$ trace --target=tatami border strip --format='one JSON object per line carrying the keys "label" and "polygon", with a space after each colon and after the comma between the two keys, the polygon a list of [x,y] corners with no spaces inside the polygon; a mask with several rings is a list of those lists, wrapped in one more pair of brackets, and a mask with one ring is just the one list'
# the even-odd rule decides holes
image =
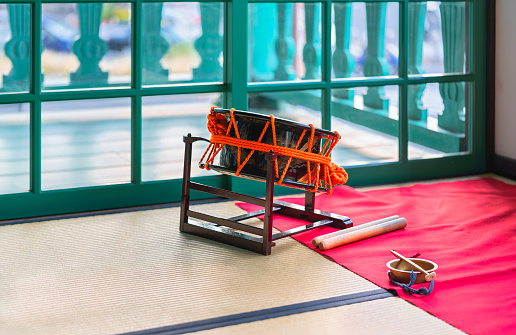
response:
{"label": "tatami border strip", "polygon": [[277,307],[213,318],[190,322],[169,326],[155,328],[133,332],[122,334],[125,335],[163,335],[182,334],[229,326],[269,319],[318,310],[380,299],[392,297],[395,295],[384,289],[378,289],[369,291],[310,301]]}

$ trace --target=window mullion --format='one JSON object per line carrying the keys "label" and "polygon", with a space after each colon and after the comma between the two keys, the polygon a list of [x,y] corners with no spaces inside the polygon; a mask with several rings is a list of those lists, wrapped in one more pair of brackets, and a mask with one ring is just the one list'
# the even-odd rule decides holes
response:
{"label": "window mullion", "polygon": [[41,35],[41,24],[42,6],[41,1],[36,1],[31,4],[32,9],[31,22],[31,43],[32,47],[31,52],[31,86],[30,90],[34,97],[30,111],[30,190],[35,194],[41,193],[41,98]]}
{"label": "window mullion", "polygon": [[132,98],[131,109],[131,179],[134,184],[139,185],[142,181],[142,176],[141,172],[142,168],[142,97],[141,93],[142,85],[142,17],[142,4],[139,0],[132,4],[132,36],[133,40],[132,55],[132,67],[131,71],[132,77],[132,88],[133,86],[137,94]]}
{"label": "window mullion", "polygon": [[399,18],[399,47],[399,66],[398,70],[400,78],[402,78],[403,82],[399,89],[398,123],[399,131],[398,145],[399,145],[398,155],[400,162],[406,162],[408,159],[408,59],[407,61],[408,53],[408,47],[409,33],[408,29],[409,23],[409,4],[408,0],[405,0],[400,3],[399,8],[400,13]]}
{"label": "window mullion", "polygon": [[226,97],[226,101],[227,107],[243,110],[247,110],[247,80],[248,76],[247,69],[248,42],[247,38],[248,16],[248,0],[238,0],[227,4],[226,27],[226,53],[225,57],[226,61],[226,80],[228,87],[228,91]]}
{"label": "window mullion", "polygon": [[321,122],[322,128],[331,129],[331,98],[332,94],[331,85],[332,52],[331,43],[332,22],[331,18],[332,14],[332,0],[322,3],[321,13],[322,13],[321,23],[322,29],[322,62],[321,60],[322,80],[326,83],[326,87],[322,92],[322,118]]}

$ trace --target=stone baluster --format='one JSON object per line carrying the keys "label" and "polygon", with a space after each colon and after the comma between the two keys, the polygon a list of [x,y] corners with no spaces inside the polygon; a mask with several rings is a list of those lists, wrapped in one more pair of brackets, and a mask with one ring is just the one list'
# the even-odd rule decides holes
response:
{"label": "stone baluster", "polygon": [[292,4],[278,3],[277,6],[277,18],[278,36],[275,42],[275,51],[278,63],[277,67],[274,74],[274,80],[293,80],[295,77],[295,72],[292,63],[295,46],[292,36],[287,36],[287,28],[286,23],[289,22],[288,15],[292,15]]}
{"label": "stone baluster", "polygon": [[25,91],[29,89],[30,71],[30,56],[31,48],[30,39],[31,17],[29,4],[7,4],[11,33],[11,39],[4,45],[5,54],[10,60],[12,64],[12,68],[9,74],[3,76],[3,89],[7,91],[20,90]]}
{"label": "stone baluster", "polygon": [[306,43],[303,48],[303,60],[305,67],[305,75],[303,79],[315,79],[317,75],[319,69],[320,61],[320,52],[316,47],[314,38],[319,26],[319,14],[315,3],[305,3],[304,8],[305,6]]}
{"label": "stone baluster", "polygon": [[76,72],[70,74],[70,78],[71,84],[106,84],[108,80],[108,73],[101,70],[99,64],[100,61],[106,53],[108,49],[107,43],[99,37],[102,9],[103,3],[78,3],[77,8],[79,24],[79,30],[80,36],[74,43],[72,47],[73,52],[77,57],[80,63],[79,67]]}
{"label": "stone baluster", "polygon": [[[336,48],[333,54],[332,61],[334,71],[336,78],[349,78],[355,67],[355,61],[349,50],[351,26],[351,18],[352,4],[348,3],[334,3],[335,27]],[[344,90],[338,90],[334,92],[334,96],[341,99],[348,99],[352,100],[354,96],[354,92],[351,88]]]}
{"label": "stone baluster", "polygon": [[[425,73],[421,66],[422,60],[424,33],[424,25],[427,7],[426,3],[409,3],[409,14],[408,55],[408,75],[414,75],[423,74]],[[427,120],[427,111],[424,107],[422,101],[422,97],[426,84],[408,85],[408,115],[410,120]]]}
{"label": "stone baluster", "polygon": [[[464,67],[465,47],[466,9],[466,4],[463,2],[442,2],[440,6],[444,56],[443,60],[444,70],[447,73],[462,73]],[[465,101],[464,83],[460,82],[452,82],[448,83],[439,83],[439,89],[444,105],[443,114],[438,116],[438,125],[442,128],[457,133],[463,133],[465,129],[465,115],[464,111]]]}
{"label": "stone baluster", "polygon": [[161,27],[163,3],[148,2],[143,4],[142,31],[142,71],[143,83],[148,84],[164,83],[168,81],[169,71],[161,66],[160,61],[165,54],[169,46],[166,40],[161,34]]}
{"label": "stone baluster", "polygon": [[194,46],[202,60],[198,68],[193,69],[193,80],[212,81],[222,81],[222,68],[219,62],[219,57],[222,51],[222,38],[219,33],[219,29],[221,17],[221,4],[217,3],[200,3],[200,10],[202,34],[195,42]]}
{"label": "stone baluster", "polygon": [[[368,42],[367,49],[367,54],[364,63],[363,70],[365,76],[384,76],[388,75],[388,63],[384,55],[386,13],[387,3],[378,3],[366,3],[367,38]],[[369,87],[364,97],[364,105],[372,108],[384,110],[388,109],[389,102],[385,95],[383,87]]]}

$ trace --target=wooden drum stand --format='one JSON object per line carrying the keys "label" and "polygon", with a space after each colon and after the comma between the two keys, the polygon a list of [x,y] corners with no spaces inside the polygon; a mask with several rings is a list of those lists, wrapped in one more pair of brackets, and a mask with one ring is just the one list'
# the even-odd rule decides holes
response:
{"label": "wooden drum stand", "polygon": [[[347,217],[314,209],[315,201],[315,192],[305,191],[305,202],[304,206],[273,200],[274,192],[274,158],[278,155],[272,151],[266,154],[267,166],[267,171],[265,183],[266,193],[265,199],[255,197],[197,183],[190,180],[191,171],[192,143],[198,141],[210,141],[201,137],[193,137],[189,134],[183,137],[185,149],[182,194],[181,198],[180,231],[193,234],[231,245],[267,255],[271,255],[271,248],[275,245],[274,241],[298,233],[314,228],[326,225],[331,225],[336,228],[342,229],[351,227],[354,223]],[[190,197],[190,190],[195,190],[225,198],[248,203],[263,207],[265,209],[226,219],[195,211],[189,209]],[[273,234],[273,212],[307,221],[311,223]],[[259,216],[263,215],[263,228],[256,227],[239,222],[243,220]],[[192,220],[192,218],[198,219],[205,222]],[[215,170],[217,166],[209,166]]]}

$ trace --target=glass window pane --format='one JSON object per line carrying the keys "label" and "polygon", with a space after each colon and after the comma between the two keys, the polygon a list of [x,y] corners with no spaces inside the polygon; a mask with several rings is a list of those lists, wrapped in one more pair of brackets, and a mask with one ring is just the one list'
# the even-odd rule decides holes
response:
{"label": "glass window pane", "polygon": [[106,99],[48,102],[42,103],[42,189],[46,190],[79,187],[126,183],[131,181],[131,102],[129,98],[117,98],[115,99]]}
{"label": "glass window pane", "polygon": [[351,3],[337,2],[333,4],[332,29],[332,78],[367,77],[398,75],[399,33],[399,3],[370,2],[366,3]]}
{"label": "glass window pane", "polygon": [[223,80],[223,49],[224,19],[222,3],[176,3],[172,2],[162,3],[147,2],[142,4],[142,65],[143,85],[165,84],[171,82],[219,82]]}
{"label": "glass window pane", "polygon": [[260,81],[308,80],[321,78],[321,5],[313,3],[282,3],[276,4],[260,3],[249,5],[249,25],[248,29],[249,43],[248,51],[249,75],[248,80],[253,82]]}
{"label": "glass window pane", "polygon": [[41,62],[44,89],[83,88],[114,86],[129,86],[131,82],[131,7],[129,3],[44,3],[42,7],[42,42],[43,50]]}
{"label": "glass window pane", "polygon": [[305,124],[312,124],[313,126],[321,128],[321,109],[322,103],[320,90],[304,90],[302,91],[268,92],[254,93],[249,94],[248,101],[249,111],[266,115],[271,115]]}
{"label": "glass window pane", "polygon": [[[212,106],[222,106],[222,95],[218,93],[201,94],[143,97],[142,114],[143,118],[142,129],[142,181],[182,178],[183,172],[184,144],[182,138],[190,133],[194,136],[210,139],[210,134],[207,128],[207,117]],[[197,164],[207,147],[207,142],[196,142],[192,148],[192,167],[191,176],[213,175],[214,172],[198,168]]]}
{"label": "glass window pane", "polygon": [[23,104],[0,104],[0,194],[6,194],[23,192],[30,190],[30,106],[27,102]]}
{"label": "glass window pane", "polygon": [[409,2],[409,34],[408,71],[409,75],[415,75],[429,73],[464,73],[469,72],[469,34],[468,30],[469,24],[469,2],[443,2],[431,1],[429,2]]}
{"label": "glass window pane", "polygon": [[466,124],[470,113],[469,108],[469,84],[464,82],[451,82],[449,83],[431,83],[419,85],[410,85],[408,97],[409,117],[409,140],[408,155],[409,159],[417,159],[439,157],[448,154],[468,151],[468,142]]}
{"label": "glass window pane", "polygon": [[342,138],[332,152],[332,161],[339,165],[344,166],[362,165],[372,163],[398,161],[398,141],[399,117],[398,86],[381,86],[379,87],[363,87],[348,89],[333,89],[332,94],[332,112],[331,127],[333,131],[338,131]]}
{"label": "glass window pane", "polygon": [[5,92],[25,92],[29,91],[30,79],[31,48],[30,37],[31,19],[30,4],[0,4],[0,93]]}

